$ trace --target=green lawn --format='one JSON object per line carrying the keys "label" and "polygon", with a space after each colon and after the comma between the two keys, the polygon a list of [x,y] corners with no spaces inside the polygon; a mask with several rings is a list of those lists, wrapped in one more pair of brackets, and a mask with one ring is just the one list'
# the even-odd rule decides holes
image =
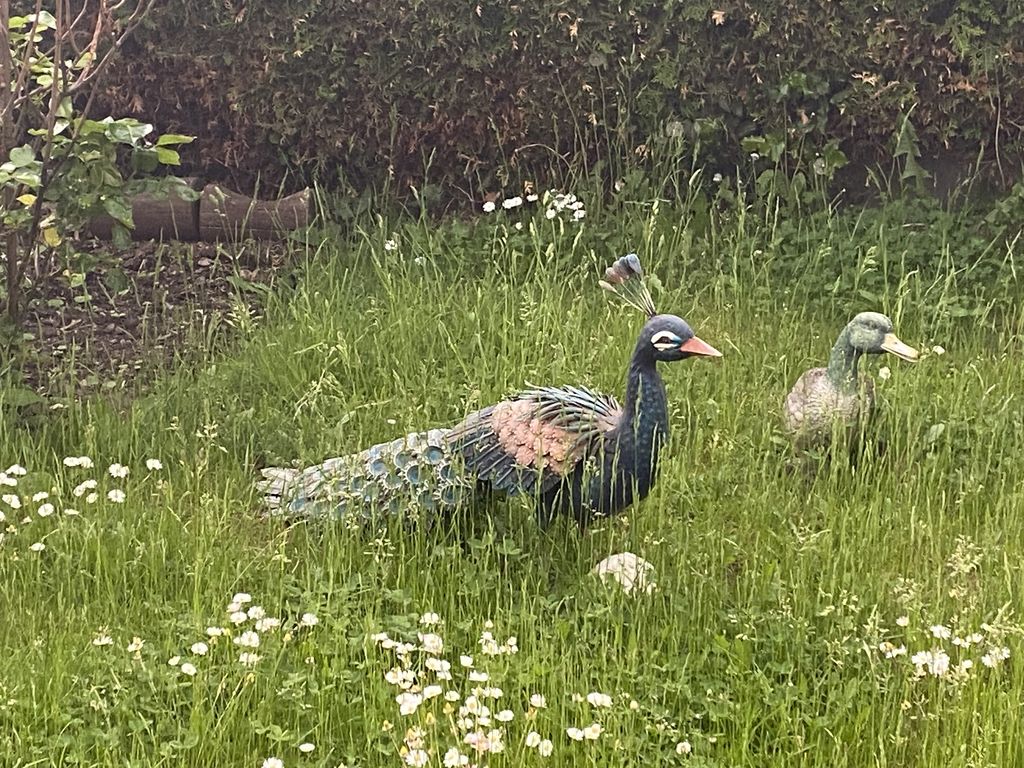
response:
{"label": "green lawn", "polygon": [[[0,565],[0,752],[4,766],[275,766],[378,766],[458,764],[447,751],[456,746],[479,765],[908,766],[1008,766],[1024,762],[1019,602],[1024,584],[1024,368],[1020,361],[1024,312],[984,293],[960,289],[964,265],[937,258],[934,271],[904,269],[889,233],[845,219],[784,246],[740,223],[696,246],[671,212],[638,208],[564,223],[498,212],[473,223],[400,223],[310,247],[296,288],[284,290],[263,317],[237,318],[231,349],[195,353],[131,403],[91,401],[0,426],[0,469],[16,463],[5,475]],[[625,515],[581,533],[568,523],[540,531],[527,504],[495,502],[455,527],[360,531],[341,524],[285,525],[262,519],[252,484],[258,467],[295,460],[311,463],[424,427],[445,425],[525,384],[576,383],[622,395],[625,369],[642,317],[609,301],[596,284],[604,266],[629,249],[638,251],[655,281],[658,308],[681,315],[725,357],[665,367],[674,439],[654,493]],[[781,399],[802,370],[823,363],[840,328],[862,308],[888,312],[903,340],[927,352],[919,364],[870,359],[887,410],[876,431],[887,450],[852,467],[845,459],[794,471],[778,424]],[[588,573],[605,555],[634,551],[654,564],[658,589],[641,597],[600,585]],[[408,667],[429,698],[399,697]],[[463,736],[480,729],[492,750],[479,757]],[[107,471],[117,461],[131,472],[121,479]],[[65,465],[78,455],[91,458],[92,467]],[[780,277],[777,261],[802,265]]]}

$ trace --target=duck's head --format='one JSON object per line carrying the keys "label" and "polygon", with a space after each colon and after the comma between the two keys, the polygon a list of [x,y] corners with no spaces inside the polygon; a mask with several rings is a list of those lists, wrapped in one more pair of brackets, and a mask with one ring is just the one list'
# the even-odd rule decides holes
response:
{"label": "duck's head", "polygon": [[638,352],[646,352],[656,360],[664,362],[678,361],[692,356],[721,357],[723,354],[696,336],[688,324],[680,317],[669,314],[659,314],[649,319],[641,331],[638,341]]}
{"label": "duck's head", "polygon": [[908,362],[916,362],[919,358],[919,352],[903,342],[894,333],[892,321],[885,315],[875,312],[862,312],[855,316],[846,327],[844,333],[848,345],[861,353],[872,354],[890,353]]}

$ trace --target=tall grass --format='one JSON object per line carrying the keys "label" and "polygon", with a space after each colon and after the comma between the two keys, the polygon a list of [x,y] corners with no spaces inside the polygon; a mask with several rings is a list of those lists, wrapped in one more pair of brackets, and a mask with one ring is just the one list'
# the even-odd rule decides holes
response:
{"label": "tall grass", "polygon": [[[2,492],[19,494],[20,510],[0,501],[7,528],[0,545],[0,751],[7,766],[259,766],[272,755],[288,766],[442,764],[451,747],[475,755],[462,738],[467,717],[504,750],[471,759],[485,765],[927,766],[1013,765],[1022,760],[1019,599],[1024,582],[1022,371],[1018,355],[1024,316],[1002,293],[963,290],[961,254],[946,253],[932,272],[905,265],[906,251],[888,227],[851,214],[789,236],[745,209],[697,240],[684,216],[662,204],[628,203],[613,211],[590,210],[582,225],[521,208],[459,222],[365,220],[351,238],[329,238],[302,254],[301,279],[261,318],[242,324],[231,352],[190,358],[127,408],[96,399],[51,413],[43,423],[0,425],[0,462],[28,469]],[[422,427],[447,424],[527,383],[581,383],[620,395],[640,316],[607,303],[595,283],[602,267],[626,250],[637,250],[654,275],[658,308],[680,314],[725,356],[719,363],[687,362],[666,368],[674,440],[654,494],[627,514],[582,533],[566,523],[541,531],[523,503],[495,501],[459,526],[360,532],[338,524],[284,526],[260,517],[252,483],[257,466],[314,462]],[[904,340],[930,352],[916,367],[884,360],[893,376],[877,383],[887,408],[876,434],[886,450],[855,465],[839,460],[795,472],[778,424],[780,402],[800,371],[823,362],[840,327],[860,308],[889,312]],[[600,559],[627,549],[654,564],[658,589],[641,597],[601,586],[587,574]],[[427,651],[393,647],[399,640],[430,648],[437,634],[452,676],[439,694],[401,715],[393,667],[418,668],[421,686],[438,682]],[[473,683],[462,655],[490,678]],[[62,461],[82,454],[94,460],[91,470]],[[113,461],[131,468],[125,479],[106,472]]]}

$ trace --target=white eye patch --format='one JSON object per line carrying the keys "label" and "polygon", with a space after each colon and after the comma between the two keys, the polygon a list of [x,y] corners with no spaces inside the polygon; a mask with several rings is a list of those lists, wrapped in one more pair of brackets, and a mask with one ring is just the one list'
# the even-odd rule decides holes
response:
{"label": "white eye patch", "polygon": [[652,337],[651,342],[654,347],[660,351],[667,351],[680,348],[682,341],[678,336],[669,331],[660,331]]}

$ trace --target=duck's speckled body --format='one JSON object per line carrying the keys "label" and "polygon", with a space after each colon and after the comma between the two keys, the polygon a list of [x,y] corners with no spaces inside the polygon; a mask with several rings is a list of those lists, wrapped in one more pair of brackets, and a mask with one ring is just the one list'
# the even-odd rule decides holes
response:
{"label": "duck's speckled body", "polygon": [[827,447],[837,428],[849,435],[865,427],[873,412],[875,405],[874,383],[870,378],[859,376],[858,363],[862,355],[888,352],[910,362],[917,361],[918,352],[898,339],[894,333],[891,321],[884,315],[873,312],[864,312],[857,315],[841,332],[832,350],[828,366],[811,369],[801,375],[785,400],[783,411],[783,426],[793,439],[798,449]]}

